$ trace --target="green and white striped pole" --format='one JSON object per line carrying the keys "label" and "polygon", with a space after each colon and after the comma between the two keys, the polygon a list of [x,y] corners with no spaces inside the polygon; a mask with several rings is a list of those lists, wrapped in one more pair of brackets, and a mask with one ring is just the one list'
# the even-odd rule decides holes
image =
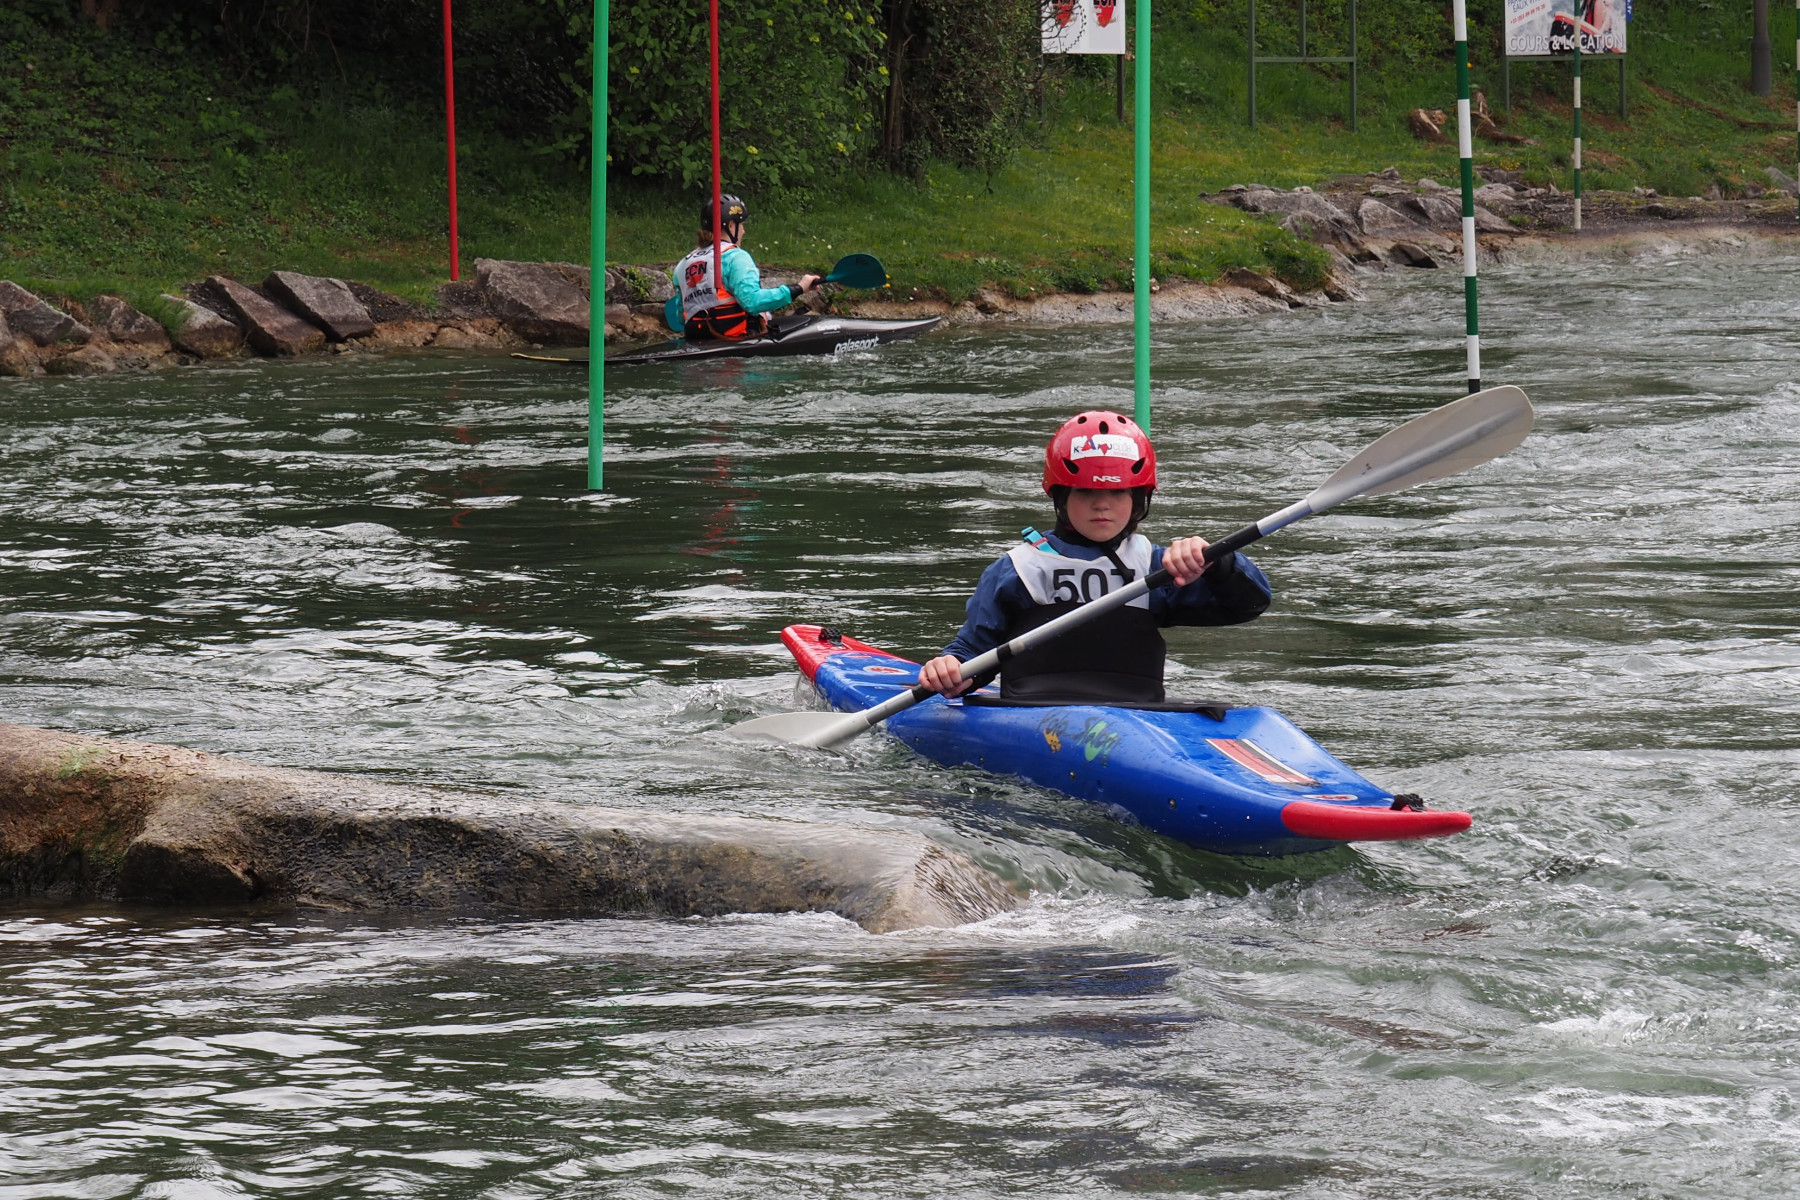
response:
{"label": "green and white striped pole", "polygon": [[1134,374],[1135,422],[1147,433],[1150,429],[1150,132],[1151,0],[1139,0],[1136,13],[1134,211]]}
{"label": "green and white striped pole", "polygon": [[1582,131],[1581,127],[1582,107],[1582,56],[1579,5],[1574,13],[1575,21],[1573,63],[1573,153],[1572,160],[1574,180],[1573,229],[1578,233],[1582,227]]}
{"label": "green and white striped pole", "polygon": [[1465,0],[1453,0],[1453,19],[1457,67],[1458,102],[1457,106],[1462,198],[1462,220],[1468,389],[1471,394],[1481,390],[1481,383],[1477,288],[1477,250],[1474,213],[1474,176],[1472,160],[1472,133],[1470,103],[1470,77]]}
{"label": "green and white striped pole", "polygon": [[595,0],[593,57],[590,282],[589,415],[587,476],[589,489],[599,490],[603,487],[604,403],[604,317],[606,282],[605,254],[606,240],[606,190],[609,30],[609,0]]}

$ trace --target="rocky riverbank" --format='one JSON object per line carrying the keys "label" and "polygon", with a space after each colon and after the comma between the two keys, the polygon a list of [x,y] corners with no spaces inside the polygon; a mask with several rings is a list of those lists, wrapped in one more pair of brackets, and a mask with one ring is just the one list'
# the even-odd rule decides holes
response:
{"label": "rocky riverbank", "polygon": [[[501,351],[544,345],[585,345],[588,341],[590,271],[568,263],[525,263],[481,259],[472,281],[444,285],[429,309],[358,282],[275,270],[256,285],[217,275],[161,297],[156,318],[113,296],[57,305],[10,282],[0,280],[0,374],[18,376],[43,374],[80,375],[181,364],[248,354],[283,358],[316,353],[392,352],[428,347]],[[606,270],[606,339],[645,339],[663,334],[663,302],[673,293],[666,269],[623,267]]]}
{"label": "rocky riverbank", "polygon": [[0,724],[0,897],[193,905],[299,905],[353,911],[436,909],[462,912],[685,916],[751,912],[834,912],[875,932],[960,924],[1005,912],[1021,902],[1018,894],[968,857],[911,834],[796,821],[698,816],[501,799],[434,788],[395,785],[318,772],[261,767],[179,748]]}
{"label": "rocky riverbank", "polygon": [[[0,280],[0,376],[81,375],[182,364],[249,354],[271,357],[438,349],[504,351],[588,344],[590,270],[581,265],[479,259],[473,280],[444,285],[428,308],[357,282],[275,270],[256,285],[217,275],[162,297],[154,317],[115,296],[56,303]],[[1298,290],[1275,278],[1236,267],[1211,283],[1172,279],[1152,283],[1154,318],[1181,321],[1242,317],[1361,299],[1361,282],[1378,272],[1461,266],[1460,191],[1430,178],[1408,181],[1394,168],[1288,190],[1246,182],[1202,198],[1276,220],[1282,227],[1324,246],[1332,267],[1318,291]],[[1585,196],[1582,232],[1573,232],[1573,196],[1554,187],[1527,187],[1516,172],[1484,168],[1474,210],[1480,253],[1488,261],[1573,259],[1598,254],[1665,253],[1684,245],[1716,250],[1774,238],[1783,246],[1800,234],[1793,198],[1800,184],[1771,168],[1772,189],[1754,196],[1664,198],[1647,189]],[[1133,319],[1130,293],[1056,294],[1019,297],[986,288],[968,299],[808,296],[808,306],[873,318],[943,317],[947,323],[1010,322],[1045,324],[1120,323]],[[662,306],[673,293],[667,263],[606,269],[606,342],[666,338]],[[792,281],[793,274],[772,268],[764,276],[771,285]]]}

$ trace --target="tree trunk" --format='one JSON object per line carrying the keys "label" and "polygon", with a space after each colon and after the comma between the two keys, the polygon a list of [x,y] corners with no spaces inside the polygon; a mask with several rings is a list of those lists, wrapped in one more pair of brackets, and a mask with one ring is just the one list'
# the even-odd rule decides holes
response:
{"label": "tree trunk", "polygon": [[81,11],[83,16],[91,21],[103,31],[107,30],[111,22],[117,15],[122,0],[81,0]]}
{"label": "tree trunk", "polygon": [[1768,97],[1772,90],[1771,44],[1768,14],[1768,0],[1754,0],[1751,78],[1751,87],[1754,94],[1760,97]]}
{"label": "tree trunk", "polygon": [[904,80],[905,64],[912,37],[911,22],[912,0],[890,0],[888,27],[888,63],[889,79],[885,102],[882,141],[883,157],[889,169],[897,173],[905,171],[906,126],[905,115],[906,100]]}

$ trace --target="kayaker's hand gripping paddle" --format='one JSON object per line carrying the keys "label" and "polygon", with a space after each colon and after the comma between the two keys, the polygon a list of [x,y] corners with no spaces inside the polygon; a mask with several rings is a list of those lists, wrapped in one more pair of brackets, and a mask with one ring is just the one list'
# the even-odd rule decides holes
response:
{"label": "kayaker's hand gripping paddle", "polygon": [[[1526,395],[1518,387],[1502,386],[1470,395],[1411,420],[1372,443],[1305,498],[1208,545],[1204,556],[1209,563],[1306,517],[1322,513],[1349,499],[1393,492],[1451,475],[1498,457],[1520,444],[1533,425],[1534,411]],[[731,731],[737,736],[758,737],[808,747],[831,747],[849,740],[891,716],[937,694],[922,686],[915,686],[881,704],[852,714],[805,712],[772,715],[740,724]],[[1163,569],[1086,604],[962,664],[963,679],[990,673],[1018,654],[1171,582],[1170,572]]]}

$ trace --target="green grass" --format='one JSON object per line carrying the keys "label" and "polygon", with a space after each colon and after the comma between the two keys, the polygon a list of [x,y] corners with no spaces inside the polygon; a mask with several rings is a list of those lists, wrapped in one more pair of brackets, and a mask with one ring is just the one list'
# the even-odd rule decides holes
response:
{"label": "green grass", "polygon": [[[145,304],[159,292],[216,272],[256,281],[274,267],[355,278],[422,301],[447,277],[441,118],[435,108],[364,93],[309,103],[290,88],[255,94],[187,55],[161,61],[90,31],[33,44],[21,85],[0,95],[0,275],[42,292],[79,298],[110,290]],[[820,269],[849,251],[871,251],[887,262],[896,294],[962,298],[985,286],[1020,295],[1129,287],[1131,246],[1131,133],[1115,120],[1110,63],[1081,64],[1052,93],[1023,150],[993,177],[939,165],[915,183],[870,170],[799,196],[753,197],[752,247],[765,265]],[[1242,37],[1180,20],[1163,33],[1157,49],[1153,269],[1159,277],[1213,278],[1232,265],[1275,271],[1298,283],[1317,277],[1323,255],[1258,218],[1203,202],[1199,195],[1239,181],[1289,186],[1395,165],[1408,177],[1456,178],[1455,148],[1424,146],[1406,131],[1405,112],[1416,105],[1454,109],[1453,70],[1445,61],[1421,69],[1374,60],[1365,74],[1359,132],[1344,124],[1345,84],[1322,69],[1266,67],[1256,130],[1245,127]],[[1768,164],[1794,172],[1793,80],[1777,56],[1776,97],[1760,102],[1747,89],[1748,12],[1652,7],[1645,0],[1632,27],[1630,120],[1618,121],[1612,64],[1589,62],[1586,128],[1590,188],[1648,186],[1676,196],[1764,183]],[[478,114],[464,113],[460,164],[463,271],[478,257],[586,260],[589,227],[586,172],[483,132]],[[1566,67],[1537,66],[1515,69],[1513,130],[1540,140],[1535,147],[1478,147],[1478,160],[1568,186],[1569,117]],[[693,199],[619,179],[610,204],[608,258],[616,262],[672,261],[692,245]],[[1758,130],[1663,98],[1655,88],[1687,98],[1778,129]],[[1498,108],[1499,70],[1478,52],[1475,78]],[[1775,46],[1791,43],[1793,10],[1775,7]]]}

